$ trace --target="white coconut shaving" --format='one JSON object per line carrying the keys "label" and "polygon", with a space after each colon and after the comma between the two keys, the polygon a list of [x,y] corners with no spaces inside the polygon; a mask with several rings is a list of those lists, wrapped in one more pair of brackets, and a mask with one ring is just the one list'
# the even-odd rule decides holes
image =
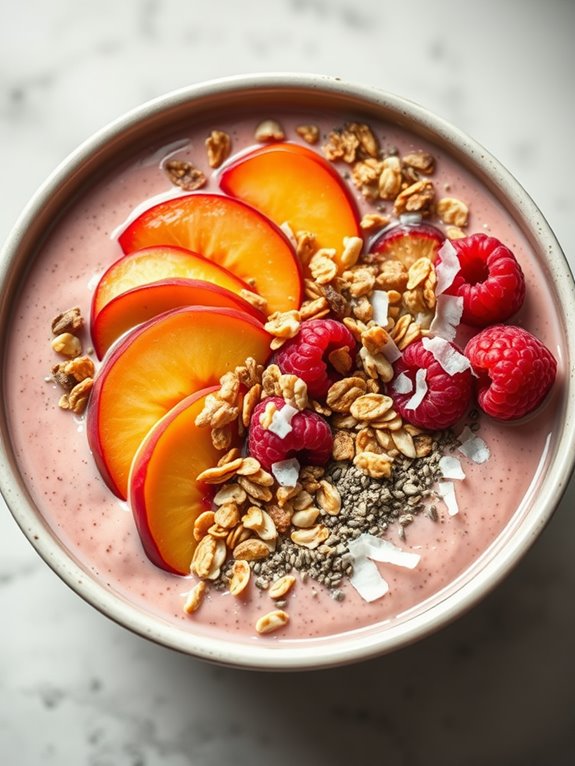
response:
{"label": "white coconut shaving", "polygon": [[459,514],[459,509],[455,492],[455,487],[452,481],[440,481],[437,485],[437,489],[439,496],[443,499],[450,517]]}
{"label": "white coconut shaving", "polygon": [[437,297],[436,308],[436,312],[429,329],[433,335],[442,337],[449,341],[454,339],[463,311],[463,298],[459,296],[452,296],[443,294]]}
{"label": "white coconut shaving", "polygon": [[387,582],[382,576],[374,562],[377,561],[411,569],[417,566],[421,557],[417,554],[406,551],[389,542],[368,533],[364,533],[349,543],[348,547],[353,566],[353,572],[350,578],[350,583],[364,600],[370,602],[379,599],[389,591],[389,586]]}
{"label": "white coconut shaving", "polygon": [[386,343],[383,347],[381,351],[387,360],[392,364],[399,359],[402,355],[402,353],[396,345],[394,340],[390,336]]}
{"label": "white coconut shaving", "polygon": [[422,219],[421,213],[413,212],[404,213],[399,216],[399,220],[401,224],[413,225],[421,223]]}
{"label": "white coconut shaving", "polygon": [[348,545],[349,551],[353,558],[366,557],[378,562],[387,563],[406,568],[413,569],[417,566],[421,558],[419,554],[406,551],[396,546],[389,541],[368,533],[362,533],[359,537],[351,541]]}
{"label": "white coconut shaving", "polygon": [[279,227],[288,239],[294,248],[297,248],[297,240],[292,229],[288,221],[282,223]]}
{"label": "white coconut shaving", "polygon": [[405,407],[406,409],[415,410],[420,405],[428,391],[427,381],[426,383],[427,372],[426,368],[421,368],[416,371],[415,384],[415,391],[410,399],[406,402]]}
{"label": "white coconut shaving", "polygon": [[296,458],[292,458],[276,462],[271,465],[271,472],[281,486],[290,487],[295,487],[299,478],[300,464]]}
{"label": "white coconut shaving", "polygon": [[298,413],[298,409],[287,403],[281,409],[274,412],[270,425],[268,426],[268,430],[277,435],[280,439],[284,439],[293,429],[291,422],[294,416]]}
{"label": "white coconut shaving", "polygon": [[455,277],[460,269],[460,264],[457,252],[450,240],[446,239],[438,251],[438,255],[441,260],[435,267],[437,279],[435,291],[437,296],[442,294],[445,290],[451,286]]}
{"label": "white coconut shaving", "polygon": [[451,343],[441,336],[425,337],[422,340],[423,347],[430,352],[445,372],[452,376],[471,368],[470,360],[458,351]]}
{"label": "white coconut shaving", "polygon": [[389,305],[389,297],[387,292],[382,290],[373,290],[370,300],[373,312],[373,320],[380,326],[385,328],[388,322],[389,316],[388,317]]}
{"label": "white coconut shaving", "polygon": [[485,462],[489,459],[491,454],[489,448],[484,440],[480,437],[474,434],[467,425],[463,430],[459,437],[461,443],[458,448],[467,458],[477,464],[481,464]]}
{"label": "white coconut shaving", "polygon": [[385,595],[389,590],[389,586],[387,582],[381,575],[375,563],[369,559],[362,557],[353,562],[353,572],[349,579],[351,584],[363,600],[370,602],[377,600]]}
{"label": "white coconut shaving", "polygon": [[413,382],[406,374],[402,372],[397,376],[393,382],[392,387],[395,393],[400,394],[407,394],[413,392]]}
{"label": "white coconut shaving", "polygon": [[439,461],[439,468],[444,479],[449,480],[463,480],[466,476],[460,461],[457,457],[449,455],[443,455]]}

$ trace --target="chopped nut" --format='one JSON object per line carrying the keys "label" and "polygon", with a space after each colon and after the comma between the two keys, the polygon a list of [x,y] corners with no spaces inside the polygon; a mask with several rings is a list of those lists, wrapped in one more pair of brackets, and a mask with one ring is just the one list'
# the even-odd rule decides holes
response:
{"label": "chopped nut", "polygon": [[263,365],[257,363],[252,357],[248,357],[243,364],[236,367],[235,371],[239,378],[241,383],[248,389],[258,384],[261,384],[263,369]]}
{"label": "chopped nut", "polygon": [[262,376],[262,385],[264,393],[268,396],[281,396],[281,391],[279,381],[282,373],[277,365],[272,364],[264,369]]}
{"label": "chopped nut", "polygon": [[418,212],[424,215],[430,214],[432,208],[435,196],[434,184],[430,181],[422,180],[416,182],[399,193],[394,202],[394,210],[397,216],[407,212]]}
{"label": "chopped nut", "polygon": [[270,119],[266,119],[258,124],[254,133],[255,140],[262,143],[276,141],[283,141],[285,138],[285,134],[280,124],[276,120]]}
{"label": "chopped nut", "polygon": [[379,454],[383,451],[377,439],[377,431],[370,427],[366,427],[361,429],[357,434],[356,439],[356,449],[358,453],[367,452],[371,452]]}
{"label": "chopped nut", "polygon": [[307,385],[304,380],[293,374],[281,374],[278,383],[280,392],[280,396],[284,398],[287,403],[301,411],[307,407],[308,403],[308,398]]}
{"label": "chopped nut", "polygon": [[74,334],[81,330],[84,326],[84,321],[79,307],[75,307],[58,314],[52,321],[51,325],[52,335],[57,336],[66,333]]}
{"label": "chopped nut", "polygon": [[300,314],[298,310],[291,310],[283,312],[275,312],[269,316],[264,328],[267,332],[276,337],[283,338],[292,338],[299,332],[300,326]]}
{"label": "chopped nut", "polygon": [[76,414],[82,414],[86,408],[90,393],[93,386],[93,378],[86,378],[75,385],[69,393],[65,394],[60,398],[59,403],[60,408],[74,412]]}
{"label": "chopped nut", "polygon": [[367,296],[363,295],[358,298],[352,300],[351,305],[352,312],[355,318],[359,319],[362,322],[366,323],[372,320],[373,316],[373,308]]}
{"label": "chopped nut", "polygon": [[229,449],[232,442],[232,431],[230,425],[224,425],[224,426],[211,429],[210,435],[213,446],[217,450],[225,450]]}
{"label": "chopped nut", "polygon": [[378,157],[379,153],[379,143],[371,128],[365,123],[359,123],[353,122],[346,125],[346,131],[351,133],[357,137],[361,156],[368,156],[374,158]]}
{"label": "chopped nut", "polygon": [[304,265],[308,264],[311,258],[318,249],[317,239],[313,233],[306,231],[298,231],[296,234],[296,252],[300,261]]}
{"label": "chopped nut", "polygon": [[257,538],[250,538],[239,543],[233,550],[233,555],[234,559],[243,559],[247,561],[254,561],[265,558],[269,555],[270,550],[264,541]]}
{"label": "chopped nut", "polygon": [[259,417],[259,422],[263,429],[269,429],[273,421],[274,416],[278,410],[274,401],[268,401],[263,411]]}
{"label": "chopped nut", "polygon": [[164,168],[171,182],[175,185],[187,191],[193,191],[202,188],[207,183],[207,179],[203,172],[189,162],[175,159],[166,161]]}
{"label": "chopped nut", "polygon": [[296,132],[303,140],[312,145],[316,144],[318,142],[320,133],[318,125],[312,124],[306,124],[300,125],[295,128]]}
{"label": "chopped nut", "polygon": [[316,494],[316,500],[321,510],[332,516],[338,515],[341,509],[341,498],[338,489],[329,481],[322,479],[319,483],[320,487]]}
{"label": "chopped nut", "polygon": [[285,534],[291,526],[292,510],[287,501],[281,507],[278,505],[268,505],[267,510],[270,517],[274,523],[277,530],[280,534]]}
{"label": "chopped nut", "polygon": [[355,466],[371,477],[379,479],[384,478],[390,478],[392,469],[392,462],[389,456],[366,451],[357,454],[353,462]]}
{"label": "chopped nut", "polygon": [[186,599],[183,606],[183,610],[188,614],[192,614],[198,609],[202,602],[207,588],[205,581],[201,580],[186,594]]}
{"label": "chopped nut", "polygon": [[251,574],[251,569],[247,560],[237,559],[233,562],[232,569],[232,573],[228,588],[232,596],[239,596],[245,590],[250,580]]}
{"label": "chopped nut", "polygon": [[365,392],[366,388],[366,381],[357,376],[352,376],[335,382],[329,389],[327,393],[326,400],[327,404],[334,412],[343,413],[349,412],[353,402]]}
{"label": "chopped nut", "polygon": [[349,303],[346,298],[331,285],[326,285],[324,289],[325,293],[325,297],[332,312],[338,319],[342,319],[351,313],[351,308]]}
{"label": "chopped nut", "polygon": [[82,352],[82,347],[80,339],[76,336],[68,332],[65,332],[55,336],[51,342],[52,349],[57,353],[71,359],[80,356]]}
{"label": "chopped nut", "polygon": [[355,454],[354,440],[352,435],[348,432],[343,430],[335,430],[332,451],[332,456],[335,461],[343,461],[352,460]]}
{"label": "chopped nut", "polygon": [[298,528],[309,528],[313,526],[317,520],[317,519],[320,514],[320,509],[310,506],[310,507],[300,510],[294,512],[291,519],[292,525]]}
{"label": "chopped nut", "polygon": [[335,350],[328,354],[328,360],[337,372],[343,375],[347,374],[351,369],[353,365],[353,360],[347,348],[343,347]]}
{"label": "chopped nut", "polygon": [[231,148],[231,139],[228,133],[220,130],[212,130],[205,142],[210,167],[214,168],[218,168],[229,155]]}
{"label": "chopped nut", "polygon": [[359,237],[353,236],[351,237],[344,237],[343,242],[343,249],[340,258],[341,268],[348,269],[354,266],[357,262],[363,247],[363,240]]}
{"label": "chopped nut", "polygon": [[238,418],[239,412],[239,408],[222,399],[216,394],[209,394],[205,397],[203,410],[198,414],[195,420],[195,425],[199,427],[204,426],[209,426],[212,428],[219,428],[233,422]]}
{"label": "chopped nut", "polygon": [[404,455],[409,458],[416,458],[417,454],[413,437],[403,428],[391,432],[391,437],[396,448]]}
{"label": "chopped nut", "polygon": [[402,156],[402,163],[424,174],[429,175],[433,173],[435,169],[435,161],[434,156],[424,151],[416,151]]}
{"label": "chopped nut", "polygon": [[413,262],[413,256],[410,257],[405,264],[399,260],[386,260],[381,263],[380,270],[375,282],[375,288],[387,291],[397,291],[399,294],[399,299],[401,299],[401,295],[406,288],[408,277],[406,268]]}
{"label": "chopped nut", "polygon": [[455,198],[449,197],[444,197],[437,202],[436,209],[437,213],[443,223],[453,225],[459,227],[465,227],[468,222],[469,209],[465,203]]}
{"label": "chopped nut", "polygon": [[300,528],[295,530],[291,533],[290,538],[296,545],[312,550],[316,548],[330,536],[328,528],[321,524],[318,524],[309,528]]}
{"label": "chopped nut", "polygon": [[394,156],[390,156],[384,159],[379,179],[378,190],[380,198],[386,200],[393,200],[398,196],[401,190],[402,180],[401,167],[401,163],[398,157]]}
{"label": "chopped nut", "polygon": [[379,379],[384,382],[388,382],[392,380],[394,373],[392,365],[382,352],[373,354],[369,352],[367,348],[363,347],[358,351],[364,371],[374,380]]}
{"label": "chopped nut", "polygon": [[347,163],[351,163],[355,161],[358,147],[360,143],[358,137],[349,131],[343,131],[339,130],[330,132],[327,138],[327,141],[322,147],[324,154],[328,160],[335,161],[340,159]]}
{"label": "chopped nut", "polygon": [[66,375],[71,376],[78,382],[80,382],[87,378],[93,378],[95,373],[95,366],[93,361],[87,356],[79,356],[61,365],[57,365],[63,368],[63,371]]}
{"label": "chopped nut", "polygon": [[285,597],[291,590],[295,584],[296,578],[292,575],[284,575],[273,582],[268,591],[268,595],[275,600]]}
{"label": "chopped nut", "polygon": [[289,621],[289,616],[285,611],[277,609],[279,610],[274,610],[264,615],[258,619],[255,625],[256,631],[260,634],[269,634],[287,625]]}
{"label": "chopped nut", "polygon": [[312,276],[318,284],[323,285],[327,284],[333,280],[337,274],[337,265],[334,260],[337,251],[332,249],[322,248],[315,253],[310,260],[309,265],[309,269]]}

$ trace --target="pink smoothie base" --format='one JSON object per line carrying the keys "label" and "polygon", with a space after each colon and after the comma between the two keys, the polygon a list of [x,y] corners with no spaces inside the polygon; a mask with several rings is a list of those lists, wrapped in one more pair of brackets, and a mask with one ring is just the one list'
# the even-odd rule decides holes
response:
{"label": "pink smoothie base", "polygon": [[[57,312],[78,304],[86,318],[97,278],[121,252],[115,236],[138,209],[159,197],[182,193],[171,185],[158,163],[168,156],[189,157],[200,167],[205,157],[204,138],[213,127],[230,131],[234,152],[252,143],[256,116],[228,124],[223,119],[174,136],[116,170],[78,200],[57,224],[29,272],[16,304],[7,347],[5,383],[6,410],[13,449],[24,484],[57,546],[64,546],[80,582],[88,580],[101,594],[90,600],[113,617],[144,634],[193,653],[196,639],[203,645],[198,654],[210,658],[209,642],[214,641],[213,660],[234,661],[222,656],[221,647],[230,641],[252,653],[249,665],[267,664],[255,659],[261,648],[294,659],[302,646],[318,643],[325,657],[339,656],[343,640],[377,646],[383,629],[401,636],[417,621],[425,634],[425,613],[469,585],[471,573],[480,581],[489,580],[481,563],[529,516],[561,434],[567,352],[557,301],[546,269],[532,255],[531,244],[489,191],[437,149],[420,138],[370,119],[385,147],[396,146],[403,152],[425,148],[436,157],[438,169],[434,177],[438,192],[463,199],[471,206],[470,232],[483,231],[498,237],[515,252],[524,270],[528,287],[526,304],[514,321],[532,331],[553,351],[559,362],[558,381],[544,407],[527,421],[510,426],[482,418],[479,434],[491,449],[490,461],[478,467],[461,455],[466,480],[455,483],[460,513],[452,518],[438,500],[439,522],[420,515],[408,529],[404,542],[391,530],[389,538],[405,549],[421,554],[421,562],[414,571],[379,564],[391,592],[368,605],[347,585],[343,602],[336,602],[321,585],[297,582],[286,606],[291,621],[286,629],[269,637],[258,637],[253,628],[257,617],[275,606],[269,596],[253,587],[243,600],[211,589],[200,610],[193,617],[182,613],[183,596],[194,580],[170,575],[151,564],[142,550],[129,507],[112,496],[100,477],[88,448],[83,418],[58,410],[59,390],[45,379],[57,359],[49,346],[51,320]],[[293,126],[302,122],[319,122],[325,132],[358,115],[293,115],[274,112],[260,116],[279,118],[290,139],[297,139]],[[145,619],[122,619],[122,611],[134,609]],[[460,611],[455,602],[443,610],[448,617]],[[49,544],[43,553],[49,559],[55,550]],[[106,607],[111,598],[115,609]]]}

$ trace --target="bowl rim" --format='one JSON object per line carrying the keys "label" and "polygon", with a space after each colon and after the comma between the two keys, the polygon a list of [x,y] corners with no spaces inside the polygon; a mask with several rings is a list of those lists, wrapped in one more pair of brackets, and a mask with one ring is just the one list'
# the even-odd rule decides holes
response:
{"label": "bowl rim", "polygon": [[[303,640],[301,644],[235,644],[216,637],[200,637],[157,619],[129,604],[89,576],[66,552],[35,511],[10,449],[5,416],[0,424],[2,435],[0,446],[0,490],[15,520],[38,553],[63,581],[86,601],[117,623],[137,634],[169,648],[224,665],[263,670],[298,670],[326,668],[375,657],[414,642],[452,621],[479,601],[503,579],[529,549],[548,521],[565,491],[575,463],[572,446],[575,441],[575,399],[566,395],[563,428],[557,441],[556,454],[536,503],[537,512],[531,513],[490,563],[451,597],[446,598],[410,620],[369,635],[349,635],[329,645]],[[565,346],[569,356],[563,362],[567,371],[575,354],[575,324],[572,320],[575,315],[575,286],[568,263],[552,231],[534,202],[510,173],[474,139],[417,103],[372,86],[357,84],[326,75],[287,73],[245,74],[197,83],[168,93],[136,107],[99,130],[68,156],[47,178],[22,212],[0,252],[0,313],[5,312],[7,297],[11,290],[13,269],[30,227],[50,198],[115,140],[155,117],[196,102],[210,102],[244,94],[270,92],[288,94],[321,92],[324,97],[363,104],[374,112],[378,109],[406,124],[415,124],[438,139],[448,140],[455,151],[472,158],[476,166],[514,205],[514,214],[538,246],[553,277],[554,286],[565,312]],[[566,375],[566,387],[572,384]]]}

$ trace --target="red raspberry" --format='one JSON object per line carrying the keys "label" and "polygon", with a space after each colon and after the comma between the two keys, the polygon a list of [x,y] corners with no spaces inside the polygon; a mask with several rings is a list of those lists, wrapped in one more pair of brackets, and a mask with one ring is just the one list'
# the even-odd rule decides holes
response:
{"label": "red raspberry", "polygon": [[447,294],[463,297],[463,308],[462,321],[467,324],[480,327],[504,321],[516,313],[523,303],[525,295],[525,282],[522,270],[513,253],[496,238],[480,233],[451,241],[456,251],[460,264],[460,269],[453,282],[446,290]]}
{"label": "red raspberry", "polygon": [[[413,387],[411,392],[403,394],[394,391],[393,381],[389,386],[388,394],[393,398],[395,407],[405,421],[425,430],[441,430],[451,427],[466,413],[471,401],[473,386],[473,377],[470,368],[452,375],[445,371],[430,351],[426,350],[421,340],[412,343],[405,348],[401,357],[394,365],[394,380],[402,372],[411,380]],[[421,403],[414,409],[406,406],[416,391],[416,372],[421,369],[425,369],[427,391]],[[454,343],[450,345],[461,353]]]}
{"label": "red raspberry", "polygon": [[282,397],[268,397],[260,402],[254,409],[251,417],[248,436],[248,449],[250,454],[259,460],[263,468],[269,471],[273,463],[294,457],[303,465],[323,465],[328,461],[331,455],[333,440],[331,429],[326,420],[311,410],[300,411],[294,415],[291,421],[292,431],[282,438],[260,425],[260,416],[264,411],[268,402],[273,402],[280,411],[286,403]]}
{"label": "red raspberry", "polygon": [[306,382],[310,397],[318,399],[324,397],[331,385],[342,377],[329,362],[329,355],[336,350],[344,348],[353,356],[356,350],[356,342],[348,329],[341,322],[331,319],[311,319],[302,323],[298,334],[283,345],[276,354],[276,362],[282,372],[296,375]]}
{"label": "red raspberry", "polygon": [[478,404],[487,414],[499,419],[508,420],[520,418],[535,409],[542,401],[550,389],[555,379],[557,364],[554,357],[544,344],[526,330],[515,326],[497,325],[485,329],[473,337],[466,345],[465,352],[478,376]]}

